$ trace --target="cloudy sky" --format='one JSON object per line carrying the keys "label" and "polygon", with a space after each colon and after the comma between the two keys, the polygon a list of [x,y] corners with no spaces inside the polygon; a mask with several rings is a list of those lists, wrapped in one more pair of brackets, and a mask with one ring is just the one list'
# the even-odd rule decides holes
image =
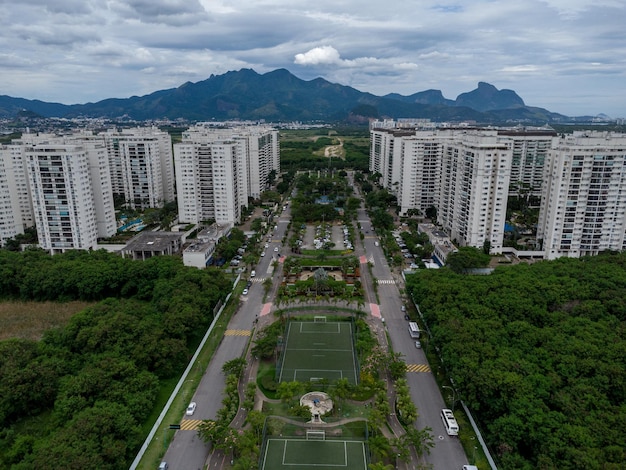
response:
{"label": "cloudy sky", "polygon": [[247,67],[261,74],[283,67],[305,81],[318,77],[379,95],[395,92],[406,95],[429,89],[439,89],[449,100],[475,88],[480,80],[518,92],[526,104],[569,115],[605,113],[614,117],[626,117],[626,0],[442,0],[189,0],[0,0],[0,94],[70,104],[142,95]]}

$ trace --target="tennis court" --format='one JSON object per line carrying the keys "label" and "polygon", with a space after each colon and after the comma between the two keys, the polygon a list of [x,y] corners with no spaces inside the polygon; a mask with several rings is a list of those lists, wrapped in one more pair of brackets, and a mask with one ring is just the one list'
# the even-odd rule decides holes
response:
{"label": "tennis court", "polygon": [[319,321],[311,322],[291,321],[288,325],[285,337],[284,349],[278,375],[278,382],[298,381],[303,382],[320,382],[325,381],[332,382],[345,377],[351,384],[356,384],[358,380],[356,360],[353,341],[353,325],[349,322],[331,322]]}
{"label": "tennis court", "polygon": [[367,470],[367,463],[365,443],[361,441],[290,439],[279,439],[274,438],[266,440],[266,446],[261,465],[261,470],[278,470],[282,469],[303,470],[316,470],[320,468],[327,470]]}

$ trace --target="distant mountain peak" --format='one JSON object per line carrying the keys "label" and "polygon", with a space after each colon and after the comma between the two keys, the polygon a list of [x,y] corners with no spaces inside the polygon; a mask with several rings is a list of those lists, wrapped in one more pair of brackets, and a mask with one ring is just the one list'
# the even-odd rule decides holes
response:
{"label": "distant mountain peak", "polygon": [[474,90],[470,92],[460,94],[456,99],[456,106],[465,106],[483,112],[487,111],[507,109],[521,107],[525,106],[524,101],[513,90],[505,89],[499,90],[493,85],[486,82],[478,82],[478,87]]}
{"label": "distant mountain peak", "polygon": [[475,90],[459,95],[456,100],[446,99],[440,90],[430,89],[407,96],[393,93],[382,97],[360,91],[352,87],[330,82],[320,77],[305,81],[283,68],[260,74],[248,67],[237,71],[230,71],[220,75],[211,74],[207,79],[196,82],[186,82],[176,88],[160,90],[147,95],[121,99],[110,98],[94,103],[67,105],[0,96],[0,117],[15,117],[19,111],[25,109],[46,117],[62,117],[69,118],[80,116],[116,118],[125,115],[137,120],[169,118],[173,119],[204,120],[241,119],[277,121],[342,121],[374,117],[389,118],[427,118],[432,120],[449,122],[470,121],[489,123],[518,121],[529,122],[560,120],[565,117],[540,108],[525,106],[523,101],[513,90],[500,90],[486,82],[480,82]]}

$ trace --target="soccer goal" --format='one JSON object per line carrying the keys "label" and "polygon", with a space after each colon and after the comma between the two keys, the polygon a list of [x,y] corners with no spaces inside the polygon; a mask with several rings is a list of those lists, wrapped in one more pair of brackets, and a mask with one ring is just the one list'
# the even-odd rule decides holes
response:
{"label": "soccer goal", "polygon": [[325,316],[314,316],[314,322],[317,323],[326,323],[327,321],[327,317]]}
{"label": "soccer goal", "polygon": [[325,439],[325,431],[317,430],[307,430],[306,433],[306,439],[309,440],[319,440],[324,441]]}

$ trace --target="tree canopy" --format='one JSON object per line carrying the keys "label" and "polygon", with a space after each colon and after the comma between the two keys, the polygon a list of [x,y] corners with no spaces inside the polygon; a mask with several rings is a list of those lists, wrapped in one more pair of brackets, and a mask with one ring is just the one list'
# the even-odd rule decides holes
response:
{"label": "tree canopy", "polygon": [[103,251],[87,252],[75,251],[52,256],[40,251],[18,253],[2,250],[0,254],[0,298],[29,301],[62,301],[79,299],[93,301],[92,306],[73,316],[65,327],[47,331],[39,342],[14,339],[0,342],[0,438],[0,468],[25,469],[29,468],[110,469],[127,468],[143,438],[141,428],[154,406],[162,380],[177,376],[182,372],[192,351],[212,320],[214,308],[230,289],[230,282],[218,270],[201,270],[185,267],[178,257],[154,257],[144,262],[125,259]]}
{"label": "tree canopy", "polygon": [[606,254],[595,257],[580,259],[565,259],[497,268],[493,274],[486,276],[459,275],[450,270],[427,270],[407,277],[407,289],[419,305],[442,359],[462,398],[474,412],[486,433],[487,441],[500,460],[500,468],[531,469],[571,468],[620,469],[626,460],[626,430],[622,424],[626,419],[626,254]]}

